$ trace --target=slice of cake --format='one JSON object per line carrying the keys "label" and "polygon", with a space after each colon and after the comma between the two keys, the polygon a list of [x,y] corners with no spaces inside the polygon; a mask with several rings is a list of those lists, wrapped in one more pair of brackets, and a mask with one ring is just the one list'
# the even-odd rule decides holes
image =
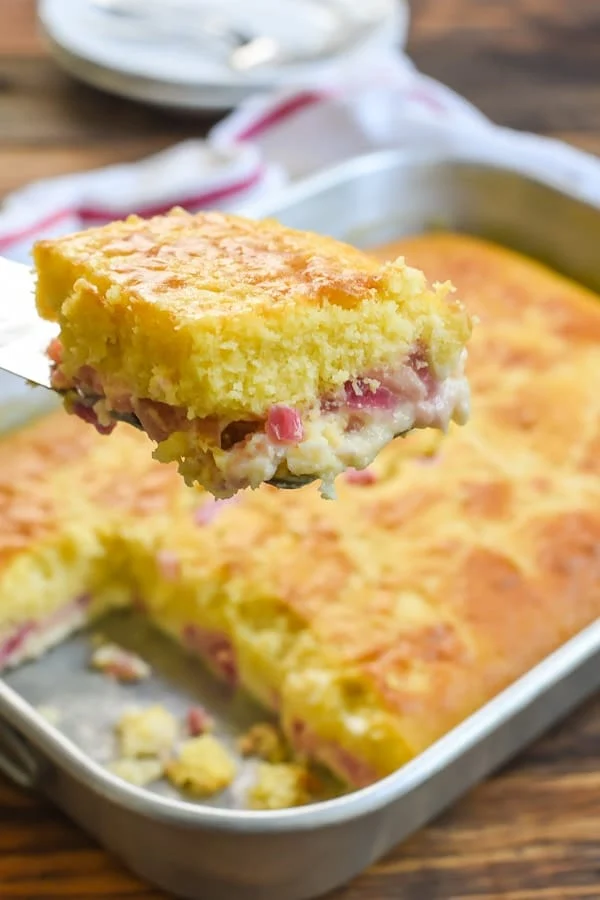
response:
{"label": "slice of cake", "polygon": [[199,483],[221,499],[262,483],[293,484],[321,478],[324,495],[332,495],[334,478],[347,468],[364,469],[393,437],[424,426],[445,429],[452,419],[462,423],[468,415],[469,393],[463,370],[471,320],[446,283],[429,286],[422,274],[399,260],[385,264],[333,239],[288,229],[273,221],[258,222],[214,212],[191,215],[177,210],[145,221],[137,217],[35,246],[39,314],[60,324],[60,335],[48,350],[53,363],[53,387],[65,395],[66,408],[106,433],[113,429],[115,415],[140,426],[157,445],[156,459],[176,462],[187,483]]}

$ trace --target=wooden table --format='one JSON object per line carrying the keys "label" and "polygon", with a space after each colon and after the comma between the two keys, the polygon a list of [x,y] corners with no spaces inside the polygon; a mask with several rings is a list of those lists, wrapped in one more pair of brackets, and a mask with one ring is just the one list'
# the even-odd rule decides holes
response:
{"label": "wooden table", "polygon": [[[600,897],[600,700],[590,703],[551,734],[346,889],[336,892],[334,900],[569,900]],[[561,137],[589,150],[600,152],[600,3],[588,0],[413,0],[412,54],[420,68],[456,88],[499,123]],[[55,69],[35,37],[33,0],[0,0],[0,196],[31,179],[139,157],[190,135],[202,134],[208,123],[181,119],[108,97],[72,82]],[[0,780],[0,896],[1,900],[56,898],[130,898],[157,900],[165,895],[142,884],[53,808]]]}

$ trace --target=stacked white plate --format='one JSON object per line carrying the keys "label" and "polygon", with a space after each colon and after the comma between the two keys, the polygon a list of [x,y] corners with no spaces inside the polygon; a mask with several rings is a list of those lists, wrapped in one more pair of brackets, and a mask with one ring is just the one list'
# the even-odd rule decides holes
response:
{"label": "stacked white plate", "polygon": [[346,70],[360,71],[360,59],[386,48],[404,46],[408,25],[408,9],[405,0],[39,0],[40,26],[58,63],[73,76],[106,91],[164,107],[195,110],[232,108],[249,95],[280,88],[309,89],[336,81]]}

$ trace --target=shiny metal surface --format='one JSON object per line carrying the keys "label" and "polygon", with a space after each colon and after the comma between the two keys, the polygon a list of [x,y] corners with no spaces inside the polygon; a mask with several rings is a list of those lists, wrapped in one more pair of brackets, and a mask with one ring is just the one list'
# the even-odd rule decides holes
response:
{"label": "shiny metal surface", "polygon": [[289,475],[291,476],[281,477],[276,476],[268,481],[266,483],[283,490],[295,490],[306,486],[316,480],[308,476],[304,477],[296,477]]}
{"label": "shiny metal surface", "polygon": [[49,387],[50,367],[45,351],[51,339],[58,331],[58,327],[40,319],[35,308],[34,295],[34,280],[33,273],[27,266],[0,258],[0,369],[44,387]]}
{"label": "shiny metal surface", "polygon": [[387,151],[353,159],[299,183],[274,202],[248,205],[240,211],[253,217],[274,216],[290,227],[319,231],[365,248],[385,244],[406,235],[433,229],[445,228],[491,239],[538,259],[591,288],[600,292],[600,265],[597,260],[600,237],[600,212],[597,208],[557,190],[550,185],[524,176],[517,171],[434,154]]}
{"label": "shiny metal surface", "polygon": [[[121,688],[86,670],[88,638],[81,634],[39,660],[8,674],[0,684],[0,714],[26,744],[43,791],[138,873],[176,896],[198,900],[299,900],[320,896],[352,877],[428,821],[600,687],[600,621],[591,625],[409,764],[376,785],[322,804],[278,812],[252,812],[241,809],[240,788],[229,792],[214,805],[185,802],[171,792],[137,789],[117,780],[101,766],[110,755],[110,726],[124,704],[155,700],[181,712],[191,700],[201,700],[217,718],[219,735],[226,741],[260,715],[250,701],[229,699],[203,670],[164,640],[125,616],[102,624],[102,632],[137,650],[137,641],[148,640],[144,654],[155,668],[151,681]],[[597,249],[600,239],[600,211],[515,173],[449,160],[412,161],[402,154],[385,154],[351,162],[291,189],[277,204],[253,208],[254,215],[274,215],[291,226],[320,230],[368,247],[439,225],[490,237],[552,263],[556,268],[600,290]],[[38,703],[62,706],[63,720],[57,729],[34,710]],[[20,755],[12,753],[11,762],[19,766]]]}

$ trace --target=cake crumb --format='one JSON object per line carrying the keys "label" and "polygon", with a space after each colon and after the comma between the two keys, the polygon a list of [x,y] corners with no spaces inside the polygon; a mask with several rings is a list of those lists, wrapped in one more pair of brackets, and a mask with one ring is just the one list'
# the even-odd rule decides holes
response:
{"label": "cake crumb", "polygon": [[116,725],[116,729],[120,743],[121,755],[126,758],[151,757],[164,757],[170,754],[177,738],[178,730],[177,722],[174,716],[162,706],[157,704],[142,710],[134,710],[124,713]]}
{"label": "cake crumb", "polygon": [[188,711],[186,717],[186,725],[188,732],[191,737],[197,737],[212,731],[214,728],[214,720],[202,706],[192,706]]}
{"label": "cake crumb", "polygon": [[256,723],[238,739],[237,746],[240,753],[245,757],[254,756],[270,763],[283,763],[289,758],[289,751],[283,736],[277,727],[270,723]]}
{"label": "cake crumb", "polygon": [[159,780],[163,776],[164,770],[164,766],[158,759],[150,758],[141,759],[137,758],[122,758],[109,763],[107,767],[111,772],[126,781],[137,786],[142,787]]}
{"label": "cake crumb", "polygon": [[275,764],[264,762],[259,765],[256,779],[248,794],[248,801],[251,809],[260,810],[269,810],[282,809],[304,805],[311,801],[311,789],[312,775],[306,766],[295,763],[281,763]]}
{"label": "cake crumb", "polygon": [[151,668],[140,656],[113,643],[104,643],[96,648],[91,657],[90,663],[91,667],[115,678],[119,681],[132,683],[147,679],[151,673]]}
{"label": "cake crumb", "polygon": [[59,724],[61,717],[60,711],[57,707],[50,705],[41,705],[36,707],[36,711],[50,724],[55,726]]}
{"label": "cake crumb", "polygon": [[203,796],[215,794],[230,785],[236,775],[236,765],[230,754],[221,742],[211,735],[205,734],[182,743],[177,758],[169,763],[166,768],[166,776],[175,786],[192,794]]}

